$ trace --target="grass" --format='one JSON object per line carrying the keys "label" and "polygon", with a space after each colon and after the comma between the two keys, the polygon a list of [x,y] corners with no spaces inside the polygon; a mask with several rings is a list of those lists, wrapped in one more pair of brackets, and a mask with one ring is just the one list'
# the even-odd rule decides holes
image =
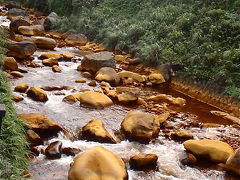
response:
{"label": "grass", "polygon": [[[3,124],[2,129],[0,132],[0,180],[15,180],[24,179],[23,174],[24,170],[27,170],[28,166],[28,162],[26,158],[27,156],[27,152],[26,150],[27,144],[25,136],[24,126],[23,122],[19,119],[13,102],[11,98],[12,93],[7,79],[4,73],[0,67],[0,104],[5,104],[6,108],[6,114],[3,120]],[[1,30],[0,35],[0,59],[1,63],[3,58],[5,53],[4,44],[5,39],[4,34]]]}

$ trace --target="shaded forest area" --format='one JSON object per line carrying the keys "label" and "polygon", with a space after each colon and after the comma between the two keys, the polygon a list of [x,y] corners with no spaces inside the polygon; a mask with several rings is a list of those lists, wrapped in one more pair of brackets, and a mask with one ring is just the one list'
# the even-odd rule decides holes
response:
{"label": "shaded forest area", "polygon": [[220,87],[220,91],[228,95],[239,98],[240,96],[240,0],[225,0],[221,1],[217,0],[164,0],[130,0],[52,0],[48,1],[28,0],[23,0],[25,6],[38,8],[38,9],[47,13],[53,11],[63,16],[62,21],[56,24],[55,28],[62,31],[66,31],[73,29],[80,33],[85,34],[91,40],[103,43],[111,50],[118,49],[135,54],[135,56],[140,58],[150,65],[155,65],[167,62],[180,63],[185,66],[185,71],[178,74],[181,77],[187,77],[203,84],[213,85]]}

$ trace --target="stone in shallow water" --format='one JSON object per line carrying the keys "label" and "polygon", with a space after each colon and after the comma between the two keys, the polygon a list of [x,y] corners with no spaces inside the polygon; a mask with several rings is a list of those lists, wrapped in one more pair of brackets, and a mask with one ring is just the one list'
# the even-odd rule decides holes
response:
{"label": "stone in shallow water", "polygon": [[19,92],[25,93],[29,87],[29,85],[27,84],[21,84],[17,85],[14,89],[14,91]]}
{"label": "stone in shallow water", "polygon": [[100,146],[97,146],[83,153],[74,159],[74,161],[68,172],[68,180],[85,180],[89,179],[100,180],[126,180],[128,179],[128,175],[124,163],[120,157],[108,150]]}
{"label": "stone in shallow water", "polygon": [[99,81],[104,81],[108,82],[113,85],[117,86],[119,84],[120,80],[120,78],[116,71],[113,68],[109,67],[104,67],[100,69],[96,74],[96,75],[95,79]]}
{"label": "stone in shallow water", "polygon": [[30,26],[19,26],[18,28],[18,32],[23,35],[32,36],[38,36],[44,34],[44,29],[42,25],[34,25]]}
{"label": "stone in shallow water", "polygon": [[202,140],[188,140],[183,143],[184,146],[186,150],[190,151],[190,152],[199,157],[203,157],[207,158],[212,161],[217,163],[221,162],[225,163],[226,161],[234,152],[233,148],[228,144],[224,142],[218,140],[214,140],[204,139]]}
{"label": "stone in shallow water", "polygon": [[36,87],[32,87],[27,91],[27,95],[33,99],[34,100],[42,102],[46,102],[48,99],[48,97],[46,93],[43,89]]}
{"label": "stone in shallow water", "polygon": [[96,72],[103,67],[110,67],[115,68],[116,66],[116,65],[113,53],[109,52],[100,52],[98,53],[94,53],[84,56],[84,58],[81,65],[83,69],[89,71]]}
{"label": "stone in shallow water", "polygon": [[129,111],[125,117],[121,124],[121,129],[129,140],[132,140],[137,141],[143,143],[147,143],[152,139],[157,137],[160,130],[160,123],[164,122],[169,116],[169,113],[165,113],[158,116],[156,116],[152,114],[139,111]]}
{"label": "stone in shallow water", "polygon": [[86,124],[82,129],[82,138],[90,141],[94,141],[102,143],[116,143],[116,142],[113,138],[105,128],[104,124],[101,121],[97,120],[92,120]]}
{"label": "stone in shallow water", "polygon": [[238,175],[240,175],[240,148],[238,148],[233,155],[230,156],[227,161],[225,165],[225,168],[229,171],[234,173]]}
{"label": "stone in shallow water", "polygon": [[18,69],[18,65],[16,61],[13,57],[4,57],[3,60],[3,65],[4,69],[13,71],[17,71]]}
{"label": "stone in shallow water", "polygon": [[139,155],[138,155],[131,157],[129,163],[130,163],[130,167],[133,169],[141,170],[148,169],[146,170],[152,169],[156,169],[157,164],[158,156],[154,154],[148,154],[143,156]]}
{"label": "stone in shallow water", "polygon": [[45,154],[48,159],[57,159],[61,158],[62,150],[62,142],[58,141],[54,141],[56,142],[52,142],[47,148],[46,147]]}

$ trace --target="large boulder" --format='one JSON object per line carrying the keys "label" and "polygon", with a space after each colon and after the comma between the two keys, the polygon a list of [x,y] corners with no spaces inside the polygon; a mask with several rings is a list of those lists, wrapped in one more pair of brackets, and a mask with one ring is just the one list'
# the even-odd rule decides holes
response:
{"label": "large boulder", "polygon": [[104,148],[99,146],[97,146],[83,153],[74,159],[74,161],[68,172],[68,180],[91,180],[89,179],[96,180],[126,180],[128,179],[128,175],[123,160],[115,154]]}
{"label": "large boulder", "polygon": [[41,114],[33,113],[29,113],[31,114],[21,114],[19,115],[20,119],[26,122],[27,128],[36,132],[42,134],[46,133],[46,135],[49,134],[55,134],[63,129],[62,128],[62,127],[52,120],[46,116]]}
{"label": "large boulder", "polygon": [[156,116],[152,114],[138,111],[129,111],[125,117],[121,124],[121,129],[129,140],[140,141],[138,142],[144,143],[148,143],[152,138],[156,138],[157,137],[160,130],[160,123],[164,122],[169,116],[169,113],[165,113],[158,116]]}
{"label": "large boulder", "polygon": [[154,95],[148,98],[148,100],[158,102],[165,102],[175,105],[184,106],[186,104],[186,100],[182,98],[178,97],[177,98],[173,97],[170,95],[162,94],[158,94],[160,95]]}
{"label": "large boulder", "polygon": [[46,18],[43,23],[44,29],[47,31],[51,30],[53,24],[61,20],[61,18],[54,12],[53,12],[49,14]]}
{"label": "large boulder", "polygon": [[240,148],[238,148],[235,152],[235,153],[230,156],[227,161],[225,165],[225,168],[229,171],[235,173],[235,174],[240,175]]}
{"label": "large boulder", "polygon": [[17,8],[13,8],[9,10],[7,14],[8,17],[25,16],[28,16],[30,14],[28,12],[22,9]]}
{"label": "large boulder", "polygon": [[42,25],[33,25],[31,26],[19,26],[18,28],[18,32],[23,35],[32,36],[36,36],[43,35],[44,33],[44,29]]}
{"label": "large boulder", "polygon": [[30,26],[30,24],[27,18],[21,17],[23,16],[19,16],[17,17],[12,19],[10,25],[10,31],[17,33],[19,32],[18,29],[20,26]]}
{"label": "large boulder", "polygon": [[122,80],[130,78],[134,80],[135,81],[140,82],[144,82],[145,80],[144,76],[138,74],[133,72],[127,71],[121,71],[123,72],[119,72],[118,74]]}
{"label": "large boulder", "polygon": [[103,123],[99,120],[92,120],[86,124],[82,129],[82,138],[90,141],[94,141],[102,143],[116,143],[116,141],[114,139],[105,128]]}
{"label": "large boulder", "polygon": [[188,140],[183,143],[184,146],[186,150],[190,151],[190,152],[199,157],[203,157],[207,158],[212,161],[218,163],[223,162],[221,163],[225,163],[227,160],[234,152],[233,148],[228,144],[224,142],[218,140],[214,140],[205,139],[201,140]]}
{"label": "large boulder", "polygon": [[27,95],[33,99],[34,100],[42,102],[46,102],[48,99],[48,97],[46,93],[43,89],[36,87],[32,87],[27,91]]}
{"label": "large boulder", "polygon": [[32,42],[26,41],[18,42],[12,41],[10,41],[8,42],[6,48],[7,46],[8,51],[7,55],[10,56],[17,58],[23,59],[28,58],[34,54],[34,53],[37,49],[36,45]]}
{"label": "large boulder", "polygon": [[91,91],[87,91],[83,93],[82,93],[80,97],[80,103],[83,104],[89,105],[89,106],[97,108],[101,108],[105,107],[110,106],[113,104],[112,100],[107,96],[102,93]]}
{"label": "large boulder", "polygon": [[56,41],[54,39],[45,37],[35,36],[37,37],[33,37],[33,40],[35,44],[36,44],[38,48],[53,50],[57,45]]}
{"label": "large boulder", "polygon": [[116,66],[116,65],[113,53],[109,52],[100,52],[98,53],[93,53],[85,56],[83,60],[81,65],[83,69],[89,71],[96,72],[103,67],[110,67],[115,68]]}
{"label": "large boulder", "polygon": [[18,69],[18,65],[16,61],[13,57],[4,57],[3,60],[3,65],[4,69],[13,71],[17,71]]}
{"label": "large boulder", "polygon": [[100,69],[96,74],[96,75],[95,79],[99,81],[104,81],[108,82],[112,85],[116,85],[115,86],[119,84],[120,80],[120,78],[116,71],[113,68],[109,67],[104,67]]}
{"label": "large boulder", "polygon": [[86,44],[88,40],[86,36],[82,34],[71,34],[67,36],[65,40],[66,44],[70,46],[81,46],[86,45]]}

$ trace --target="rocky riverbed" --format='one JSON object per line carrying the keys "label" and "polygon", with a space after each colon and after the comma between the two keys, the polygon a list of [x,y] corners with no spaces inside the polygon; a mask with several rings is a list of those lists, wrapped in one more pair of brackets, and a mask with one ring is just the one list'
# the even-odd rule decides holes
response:
{"label": "rocky riverbed", "polygon": [[103,45],[89,42],[86,36],[69,32],[63,34],[51,31],[45,32],[51,28],[51,22],[58,18],[56,14],[52,13],[47,17],[43,16],[31,9],[21,9],[1,7],[0,21],[3,28],[9,32],[11,40],[7,42],[8,57],[4,58],[3,66],[12,85],[14,100],[21,119],[27,122],[26,130],[32,153],[29,157],[30,164],[29,171],[29,176],[37,180],[45,180],[114,179],[118,180],[129,179],[157,180],[162,179],[195,179],[226,179],[230,180],[239,179],[240,171],[239,157],[240,135],[239,118],[224,112],[219,108],[203,102],[172,88],[168,81],[167,74],[148,68],[138,71],[140,61],[123,52],[109,52]]}

